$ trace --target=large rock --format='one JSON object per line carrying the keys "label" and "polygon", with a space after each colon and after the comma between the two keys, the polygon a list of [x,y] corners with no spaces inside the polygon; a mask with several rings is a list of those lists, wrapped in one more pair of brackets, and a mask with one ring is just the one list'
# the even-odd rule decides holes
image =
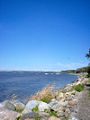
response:
{"label": "large rock", "polygon": [[42,101],[32,100],[30,101],[26,104],[25,110],[24,108],[23,114],[31,112],[33,108],[34,108],[40,104],[41,102]]}
{"label": "large rock", "polygon": [[41,119],[39,120],[48,120],[49,116],[50,116],[49,113],[41,112],[39,112],[39,115]]}
{"label": "large rock", "polygon": [[4,105],[0,103],[0,108],[4,107],[2,106]]}
{"label": "large rock", "polygon": [[49,120],[47,119],[51,116],[47,113],[43,112],[36,113],[34,112],[30,112],[30,113],[23,114],[21,118],[21,120],[37,120],[35,119],[40,120],[38,119],[43,120]]}
{"label": "large rock", "polygon": [[40,116],[37,114],[39,113],[32,112],[28,112],[30,113],[23,114],[21,118],[21,120],[29,120],[30,118],[30,120]]}
{"label": "large rock", "polygon": [[0,120],[16,120],[16,118],[17,118],[19,114],[17,112],[9,110],[4,108],[0,108]]}
{"label": "large rock", "polygon": [[57,101],[52,101],[54,102],[50,102],[49,105],[51,109],[55,111],[59,111],[61,109],[62,105]]}
{"label": "large rock", "polygon": [[16,111],[20,112],[24,110],[25,106],[24,104],[19,101],[12,101],[12,102],[15,107]]}
{"label": "large rock", "polygon": [[44,102],[41,102],[38,107],[39,111],[49,110],[50,109],[48,104]]}
{"label": "large rock", "polygon": [[8,100],[7,100],[2,103],[2,104],[4,108],[15,111],[15,106]]}
{"label": "large rock", "polygon": [[32,100],[27,103],[25,108],[33,110],[32,109],[37,106],[41,103],[41,101],[33,100]]}

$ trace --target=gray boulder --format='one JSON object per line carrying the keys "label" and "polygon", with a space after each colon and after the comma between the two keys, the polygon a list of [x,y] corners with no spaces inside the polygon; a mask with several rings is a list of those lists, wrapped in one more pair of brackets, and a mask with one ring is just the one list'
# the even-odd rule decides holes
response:
{"label": "gray boulder", "polygon": [[34,113],[36,112],[28,112],[30,113],[23,114],[21,118],[21,120],[33,120],[37,119],[38,120],[38,119],[43,120],[48,120],[49,116],[49,114],[44,112]]}
{"label": "gray boulder", "polygon": [[59,111],[60,110],[62,106],[61,105],[58,101],[52,101],[54,102],[50,102],[49,105],[51,109],[55,111]]}
{"label": "gray boulder", "polygon": [[20,112],[24,110],[25,106],[24,104],[19,101],[15,100],[16,101],[12,101],[12,103],[15,107],[16,111]]}
{"label": "gray boulder", "polygon": [[23,114],[31,112],[33,108],[34,108],[40,104],[41,102],[42,101],[32,100],[27,103],[23,112]]}
{"label": "gray boulder", "polygon": [[41,120],[48,120],[49,115],[50,117],[49,113],[43,112],[39,112],[39,117],[40,115]]}
{"label": "gray boulder", "polygon": [[15,111],[15,107],[9,100],[5,100],[7,101],[2,102],[3,107],[7,109]]}
{"label": "gray boulder", "polygon": [[44,112],[44,110],[49,110],[50,108],[48,104],[44,102],[41,102],[38,107],[39,111],[40,111]]}
{"label": "gray boulder", "polygon": [[32,112],[28,112],[30,113],[23,114],[21,118],[21,120],[24,120],[33,119],[37,117],[39,117],[38,113]]}
{"label": "gray boulder", "polygon": [[9,110],[4,108],[0,108],[0,120],[16,120],[16,119],[19,115],[17,112]]}
{"label": "gray boulder", "polygon": [[34,107],[38,106],[41,102],[42,101],[32,100],[27,103],[25,108],[32,110]]}

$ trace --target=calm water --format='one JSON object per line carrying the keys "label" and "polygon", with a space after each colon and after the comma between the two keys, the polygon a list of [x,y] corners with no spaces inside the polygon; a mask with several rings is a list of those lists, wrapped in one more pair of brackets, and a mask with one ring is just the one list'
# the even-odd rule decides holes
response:
{"label": "calm water", "polygon": [[17,99],[23,100],[29,96],[36,92],[44,87],[49,84],[55,84],[56,88],[60,88],[72,82],[77,79],[77,76],[73,75],[71,75],[63,73],[58,74],[50,72],[49,73],[41,72],[0,72],[0,102],[4,100],[12,98],[13,95],[17,95]]}

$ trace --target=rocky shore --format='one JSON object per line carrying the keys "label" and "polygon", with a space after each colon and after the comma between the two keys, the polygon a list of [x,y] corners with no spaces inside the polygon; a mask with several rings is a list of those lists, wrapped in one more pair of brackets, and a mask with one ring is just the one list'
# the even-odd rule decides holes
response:
{"label": "rocky shore", "polygon": [[[21,101],[15,100],[7,100],[1,103],[0,104],[0,120],[79,120],[76,117],[76,113],[78,113],[78,102],[81,96],[82,92],[84,88],[84,84],[86,83],[87,79],[86,77],[80,76],[76,82],[69,84],[63,88],[56,91],[54,91],[50,89],[44,89],[44,93],[42,90],[42,97],[40,93],[40,92],[30,98],[26,104],[19,102]],[[52,91],[49,91],[50,90]]]}

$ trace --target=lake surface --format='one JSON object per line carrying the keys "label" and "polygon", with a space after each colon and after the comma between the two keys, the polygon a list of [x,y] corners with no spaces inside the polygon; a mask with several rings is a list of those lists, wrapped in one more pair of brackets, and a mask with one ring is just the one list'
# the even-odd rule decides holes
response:
{"label": "lake surface", "polygon": [[78,76],[69,74],[62,73],[48,72],[17,72],[13,71],[15,72],[0,72],[0,102],[11,98],[15,95],[18,97],[16,98],[20,100],[24,100],[29,96],[30,96],[35,93],[39,90],[40,90],[44,87],[49,84],[54,84],[56,88],[60,88],[74,81],[78,78]]}

